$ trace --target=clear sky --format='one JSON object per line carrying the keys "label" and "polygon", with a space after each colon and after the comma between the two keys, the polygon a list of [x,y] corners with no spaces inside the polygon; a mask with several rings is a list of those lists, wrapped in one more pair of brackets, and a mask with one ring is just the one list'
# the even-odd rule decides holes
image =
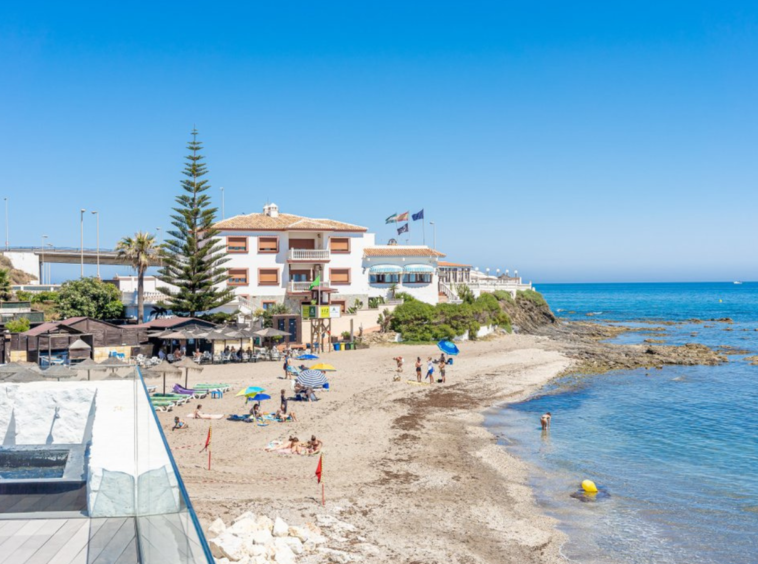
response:
{"label": "clear sky", "polygon": [[[756,232],[758,201],[758,4],[753,2],[643,1],[584,2],[462,1],[351,2],[0,2],[0,197],[10,198],[10,245],[38,244],[44,233],[54,245],[79,246],[79,208],[100,210],[103,247],[136,230],[166,229],[192,126],[197,126],[205,146],[214,198],[225,186],[227,215],[260,211],[266,200],[275,201],[284,212],[343,220],[368,226],[382,243],[395,234],[383,219],[395,212],[426,210],[426,218],[437,223],[437,245],[451,260],[519,272],[535,282],[586,281],[666,281],[758,279]],[[94,221],[90,215],[85,224],[86,246],[95,246]],[[421,242],[420,222],[411,225],[411,242]],[[79,270],[54,267],[54,279]]]}

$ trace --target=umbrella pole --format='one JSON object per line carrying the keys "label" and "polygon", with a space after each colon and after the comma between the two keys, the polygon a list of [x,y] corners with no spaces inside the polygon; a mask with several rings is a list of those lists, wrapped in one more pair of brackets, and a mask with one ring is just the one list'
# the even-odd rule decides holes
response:
{"label": "umbrella pole", "polygon": [[188,374],[189,368],[187,367],[185,367],[185,389],[188,389]]}
{"label": "umbrella pole", "polygon": [[165,396],[166,392],[166,373],[164,370],[163,375],[163,393]]}

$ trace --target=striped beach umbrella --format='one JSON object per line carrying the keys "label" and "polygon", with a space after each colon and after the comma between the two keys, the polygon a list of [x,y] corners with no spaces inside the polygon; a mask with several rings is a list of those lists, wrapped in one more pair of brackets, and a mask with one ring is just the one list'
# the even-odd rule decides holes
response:
{"label": "striped beach umbrella", "polygon": [[297,377],[297,382],[302,385],[308,387],[320,387],[328,383],[328,382],[323,372],[311,369],[301,372]]}

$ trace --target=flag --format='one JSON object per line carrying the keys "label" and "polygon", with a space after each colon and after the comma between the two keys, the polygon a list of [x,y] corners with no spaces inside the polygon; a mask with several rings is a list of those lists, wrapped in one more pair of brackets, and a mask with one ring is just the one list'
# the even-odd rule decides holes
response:
{"label": "flag", "polygon": [[409,224],[406,223],[405,225],[397,229],[398,235],[400,235],[403,233],[408,233],[409,231]]}
{"label": "flag", "polygon": [[396,216],[396,222],[405,222],[409,221],[409,212],[405,212]]}
{"label": "flag", "polygon": [[322,472],[323,466],[322,468],[323,460],[323,454],[321,454],[319,460],[315,474],[318,480],[318,483],[321,483],[322,477]]}
{"label": "flag", "polygon": [[315,279],[309,286],[309,290],[312,290],[319,287],[321,283],[320,274],[315,278]]}
{"label": "flag", "polygon": [[387,224],[394,223],[398,222],[398,215],[396,214],[394,214],[390,216],[385,220],[386,225]]}
{"label": "flag", "polygon": [[205,444],[203,451],[208,450],[211,444],[212,428],[212,427],[209,423],[209,427],[207,436]]}
{"label": "flag", "polygon": [[412,217],[413,221],[422,220],[424,219],[424,211],[423,208],[420,212],[413,214],[412,213]]}

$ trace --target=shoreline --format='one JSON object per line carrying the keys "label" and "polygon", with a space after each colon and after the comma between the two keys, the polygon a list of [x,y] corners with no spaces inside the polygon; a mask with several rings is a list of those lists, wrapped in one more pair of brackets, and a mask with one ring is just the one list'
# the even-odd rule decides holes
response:
{"label": "shoreline", "polygon": [[[205,529],[219,516],[227,523],[246,511],[280,517],[293,524],[320,523],[320,515],[336,515],[356,529],[351,533],[325,534],[328,543],[317,552],[299,556],[297,562],[329,561],[325,550],[344,552],[346,561],[431,563],[443,560],[457,562],[566,562],[559,552],[566,536],[556,528],[556,522],[539,508],[529,484],[529,464],[508,452],[484,424],[486,410],[528,398],[574,362],[558,351],[560,344],[543,336],[511,335],[468,345],[449,372],[447,385],[423,386],[407,385],[404,380],[412,377],[411,356],[432,354],[431,346],[380,347],[324,356],[333,364],[352,373],[349,378],[338,373],[329,378],[337,385],[316,404],[291,404],[301,422],[276,428],[224,421],[214,427],[214,468],[209,475],[194,452],[186,447],[188,434],[203,436],[203,425],[196,425],[184,435],[167,433],[193,502]],[[317,459],[276,455],[256,449],[252,456],[227,452],[253,441],[260,447],[282,432],[315,433],[325,442],[324,465],[327,505],[321,509],[313,475]],[[285,381],[276,379],[282,370],[277,362],[263,365],[212,367],[192,379],[249,385],[252,380],[273,390]],[[402,382],[393,384],[390,360],[401,349],[407,363]],[[209,413],[219,406],[241,404],[228,396],[221,400],[200,400]],[[165,427],[174,414],[160,414]],[[371,373],[378,361],[383,367]]]}

